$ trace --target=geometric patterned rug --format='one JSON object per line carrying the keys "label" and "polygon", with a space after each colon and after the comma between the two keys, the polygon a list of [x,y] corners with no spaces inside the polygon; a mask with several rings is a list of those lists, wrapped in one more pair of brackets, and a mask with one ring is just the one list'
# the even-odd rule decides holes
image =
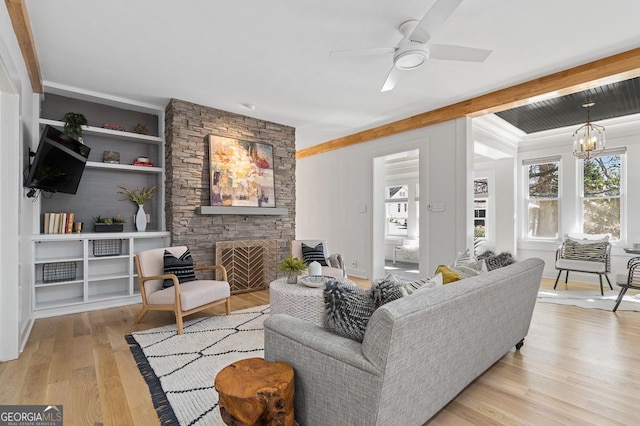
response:
{"label": "geometric patterned rug", "polygon": [[269,304],[248,309],[233,312],[229,315],[218,315],[200,318],[184,322],[184,335],[177,335],[175,324],[133,333],[126,337],[136,362],[149,387],[152,399],[161,424],[200,425],[224,425],[220,417],[218,406],[218,395],[214,387],[215,376],[224,367],[238,360],[251,357],[264,357],[264,331],[263,322],[269,315]]}
{"label": "geometric patterned rug", "polygon": [[[612,311],[619,293],[617,290],[604,291],[604,295],[600,295],[600,290],[579,290],[575,291],[567,290],[541,290],[538,294],[538,302],[571,305],[589,309],[598,309]],[[640,294],[631,295],[627,293],[618,308],[619,311],[640,311]]]}

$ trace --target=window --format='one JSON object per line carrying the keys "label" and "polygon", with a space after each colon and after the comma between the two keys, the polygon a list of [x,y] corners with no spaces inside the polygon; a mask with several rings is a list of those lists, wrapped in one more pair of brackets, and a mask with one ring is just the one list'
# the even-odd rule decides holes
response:
{"label": "window", "polygon": [[527,236],[530,238],[557,238],[559,230],[559,158],[551,160],[547,160],[529,161],[524,163],[528,179],[526,197],[528,216],[528,221]]}
{"label": "window", "polygon": [[617,240],[621,239],[622,171],[622,160],[623,154],[617,154],[601,156],[583,161],[582,168],[582,197],[583,219],[583,232],[589,234],[611,234],[613,238]]}
{"label": "window", "polygon": [[407,236],[407,219],[408,189],[408,185],[403,185],[401,186],[390,186],[386,187],[386,192],[385,196],[386,200],[386,235],[403,236]]}
{"label": "window", "polygon": [[[418,211],[418,184],[409,188],[408,183],[407,185],[389,186],[385,188],[386,192],[385,196],[386,200],[386,235],[391,236],[415,236],[419,235],[418,221],[419,217]],[[416,217],[415,221],[409,221],[415,215]]]}
{"label": "window", "polygon": [[487,211],[488,205],[487,200],[489,195],[488,182],[487,178],[483,178],[474,180],[474,239],[487,239]]}

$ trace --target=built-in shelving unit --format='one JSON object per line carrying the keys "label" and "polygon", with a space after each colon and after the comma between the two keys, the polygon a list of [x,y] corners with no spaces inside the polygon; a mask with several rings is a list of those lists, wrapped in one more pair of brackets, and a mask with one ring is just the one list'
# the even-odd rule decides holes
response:
{"label": "built-in shelving unit", "polygon": [[[41,107],[40,126],[65,127],[62,118],[68,112],[80,113],[86,116],[89,126],[83,126],[83,141],[91,150],[76,194],[41,193],[38,199],[40,207],[38,217],[40,228],[32,238],[34,279],[32,297],[32,307],[35,317],[45,317],[140,302],[140,293],[133,258],[138,251],[170,245],[170,235],[165,230],[164,203],[164,108],[83,92],[77,92],[54,86],[46,86]],[[145,211],[150,215],[146,232],[136,232],[134,216],[138,207],[120,193],[122,187],[132,189],[153,186],[159,187],[153,198],[145,204]],[[54,213],[74,212],[74,222],[83,222],[83,233],[63,234],[45,234],[43,225],[45,212]],[[123,233],[94,233],[93,224],[95,216],[110,217],[119,216],[125,220]],[[104,151],[114,151],[120,154],[120,164],[103,162]],[[154,164],[150,167],[132,164],[138,157],[146,157]],[[135,133],[131,130],[145,126],[148,134]],[[123,126],[125,131],[110,129],[112,125]],[[105,252],[105,243],[109,249]]]}
{"label": "built-in shelving unit", "polygon": [[[133,258],[138,251],[170,245],[170,237],[168,232],[134,232],[130,233],[108,233],[66,234],[59,235],[53,234],[33,236],[34,277],[33,308],[37,317],[41,317],[110,306],[140,302],[140,291]],[[111,247],[117,247],[111,254],[95,256],[95,244],[109,243]]]}

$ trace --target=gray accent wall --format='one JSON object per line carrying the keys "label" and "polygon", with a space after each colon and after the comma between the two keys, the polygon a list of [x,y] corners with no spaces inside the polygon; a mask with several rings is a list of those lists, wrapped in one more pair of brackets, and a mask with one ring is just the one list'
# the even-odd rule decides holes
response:
{"label": "gray accent wall", "polygon": [[[196,263],[209,265],[215,261],[215,242],[220,241],[274,239],[278,241],[278,261],[289,254],[288,242],[295,238],[295,203],[296,193],[295,172],[296,168],[295,149],[295,128],[174,99],[165,108],[165,168],[166,180],[165,189],[166,201],[165,208],[167,229],[171,234],[173,245],[185,245],[189,247]],[[274,160],[276,207],[286,209],[286,215],[201,214],[200,207],[210,205],[209,162],[208,138],[209,134],[273,145]]]}

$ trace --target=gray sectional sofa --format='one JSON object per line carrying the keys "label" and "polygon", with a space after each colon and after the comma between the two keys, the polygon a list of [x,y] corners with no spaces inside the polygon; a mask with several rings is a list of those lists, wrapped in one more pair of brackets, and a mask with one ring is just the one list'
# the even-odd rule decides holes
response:
{"label": "gray sectional sofa", "polygon": [[295,417],[302,426],[337,425],[365,425],[404,426],[424,424],[470,383],[515,346],[519,347],[527,334],[535,305],[544,263],[541,259],[527,259],[509,266],[433,289],[426,289],[386,304],[376,310],[368,323],[363,342],[359,343],[307,322],[285,315],[274,315],[265,321],[265,359],[284,361],[293,366],[295,373]]}

